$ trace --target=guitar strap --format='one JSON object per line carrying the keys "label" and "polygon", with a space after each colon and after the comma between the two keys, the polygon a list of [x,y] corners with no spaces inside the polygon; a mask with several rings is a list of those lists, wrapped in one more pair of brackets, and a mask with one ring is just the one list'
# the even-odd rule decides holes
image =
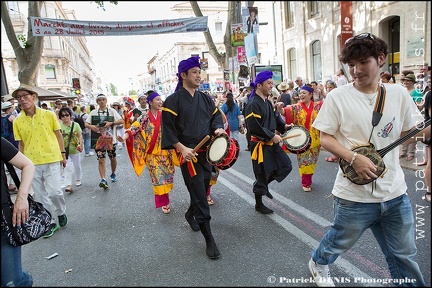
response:
{"label": "guitar strap", "polygon": [[378,94],[376,103],[374,109],[372,120],[372,125],[375,127],[380,121],[384,107],[385,97],[386,99],[386,93],[385,89],[383,85],[381,85],[379,91],[378,89]]}
{"label": "guitar strap", "polygon": [[[381,119],[384,108],[385,101],[386,95],[386,91],[383,85],[380,85],[378,92],[377,100],[374,109],[372,119],[372,123],[373,127],[370,135],[369,142],[370,144],[370,140],[374,129],[376,125],[377,126]],[[374,186],[372,183],[372,189],[371,194],[372,194],[374,190]],[[374,183],[376,188],[376,180],[374,180]]]}
{"label": "guitar strap", "polygon": [[374,109],[372,118],[372,122],[373,128],[370,135],[369,142],[370,144],[370,139],[371,139],[374,128],[374,127],[378,125],[381,119],[384,107],[386,95],[386,91],[383,85],[380,85],[378,92],[377,101],[376,101]]}

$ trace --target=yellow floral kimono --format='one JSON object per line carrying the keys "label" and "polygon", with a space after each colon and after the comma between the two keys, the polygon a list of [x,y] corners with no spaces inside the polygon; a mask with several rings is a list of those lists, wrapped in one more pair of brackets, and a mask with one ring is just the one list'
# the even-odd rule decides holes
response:
{"label": "yellow floral kimono", "polygon": [[161,112],[159,110],[156,118],[151,112],[143,116],[140,122],[135,121],[130,128],[125,132],[129,134],[129,138],[125,141],[129,158],[136,174],[140,177],[146,165],[152,180],[153,189],[155,195],[161,195],[169,193],[173,187],[173,182],[175,166],[179,166],[179,161],[174,149],[168,150],[161,150],[161,143],[162,136],[161,125]]}
{"label": "yellow floral kimono", "polygon": [[297,154],[298,163],[299,171],[300,175],[309,174],[313,174],[314,172],[319,155],[321,146],[320,143],[319,130],[311,126],[313,122],[317,116],[320,109],[322,105],[322,100],[317,102],[311,102],[308,108],[304,103],[300,102],[296,104],[285,107],[285,116],[287,124],[293,124],[299,126],[303,126],[309,132],[311,139],[311,144],[308,150],[303,153]]}

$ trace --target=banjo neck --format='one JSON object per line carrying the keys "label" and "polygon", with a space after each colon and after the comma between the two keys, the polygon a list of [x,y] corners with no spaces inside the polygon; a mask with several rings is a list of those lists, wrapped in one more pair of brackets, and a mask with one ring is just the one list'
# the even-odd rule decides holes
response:
{"label": "banjo neck", "polygon": [[400,138],[394,142],[385,147],[381,149],[376,151],[381,157],[383,157],[389,152],[419,132],[423,130],[430,125],[431,119],[429,119],[425,122],[423,122],[415,126],[417,127],[406,134],[406,135]]}

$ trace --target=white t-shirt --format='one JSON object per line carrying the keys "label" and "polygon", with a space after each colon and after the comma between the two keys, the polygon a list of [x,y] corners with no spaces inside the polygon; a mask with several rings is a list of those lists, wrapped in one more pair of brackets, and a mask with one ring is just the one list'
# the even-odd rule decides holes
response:
{"label": "white t-shirt", "polygon": [[[121,120],[122,118],[116,110],[112,108],[108,107],[104,110],[99,110],[99,108],[97,108],[91,111],[88,115],[89,115],[85,121],[87,123],[91,124],[92,115],[93,116],[102,116],[107,115],[112,116],[114,117],[114,121]],[[115,135],[117,135],[117,134],[116,130],[118,125],[114,125],[111,131],[108,131],[112,134],[110,135],[114,135],[113,140],[114,145],[117,141]],[[107,114],[107,110],[108,108],[108,112]]]}
{"label": "white t-shirt", "polygon": [[[318,115],[313,123],[313,127],[328,134],[333,135],[344,147],[351,149],[357,146],[367,145],[372,129],[372,116],[376,98],[372,104],[365,94],[354,88],[353,83],[334,89],[328,94]],[[358,202],[379,203],[393,199],[407,192],[407,187],[403,171],[399,162],[399,145],[382,157],[387,169],[377,180],[365,185],[358,185],[353,183],[347,178],[343,176],[343,171],[339,168],[332,192],[335,196],[348,200]],[[386,91],[386,97],[383,114],[379,123],[373,130],[370,142],[379,150],[393,143],[400,138],[401,132],[409,130],[418,123],[422,122],[423,118],[406,89],[399,85],[391,84],[384,84]]]}

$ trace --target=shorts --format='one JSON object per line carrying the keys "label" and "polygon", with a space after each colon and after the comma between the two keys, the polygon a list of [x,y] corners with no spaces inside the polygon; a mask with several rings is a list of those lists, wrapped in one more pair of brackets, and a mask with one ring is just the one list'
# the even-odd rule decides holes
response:
{"label": "shorts", "polygon": [[108,153],[108,157],[111,159],[115,158],[116,156],[116,147],[117,143],[114,143],[113,145],[113,149],[111,150],[95,150],[96,154],[98,160],[106,158],[105,153],[106,152]]}

